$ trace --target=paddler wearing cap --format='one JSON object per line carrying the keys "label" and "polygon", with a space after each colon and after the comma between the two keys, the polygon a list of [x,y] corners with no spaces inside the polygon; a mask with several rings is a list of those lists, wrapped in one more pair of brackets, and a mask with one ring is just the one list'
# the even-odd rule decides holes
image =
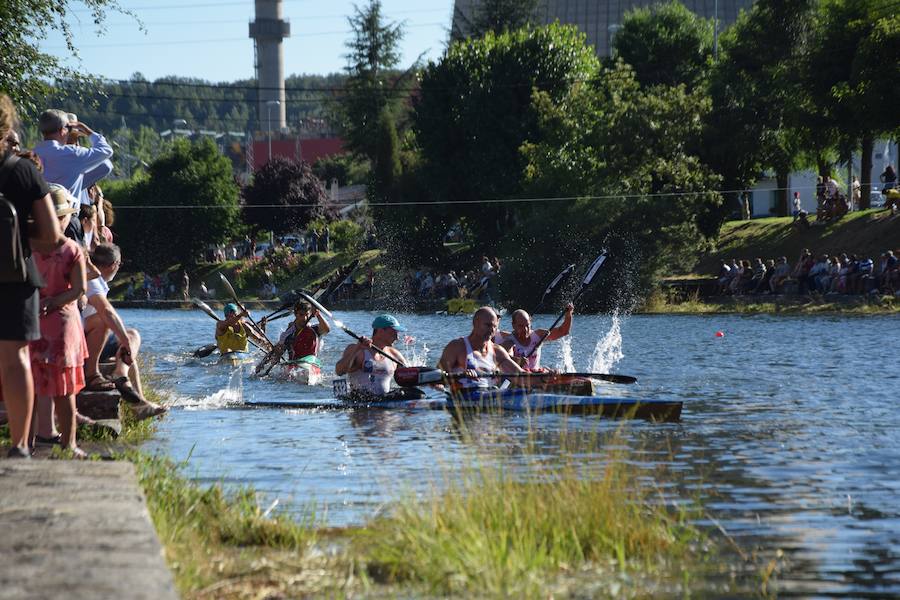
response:
{"label": "paddler wearing cap", "polygon": [[218,349],[221,354],[232,352],[247,352],[248,348],[248,329],[243,319],[248,314],[244,311],[240,311],[234,302],[225,305],[223,312],[225,318],[217,322],[215,333],[216,342]]}
{"label": "paddler wearing cap", "polygon": [[400,352],[392,346],[398,340],[398,333],[406,330],[393,315],[385,314],[375,318],[372,323],[372,338],[362,336],[359,342],[347,346],[340,360],[336,363],[335,370],[336,375],[347,375],[351,390],[377,396],[383,396],[391,392],[391,383],[397,364],[374,351],[374,347],[392,356],[406,366],[406,361]]}

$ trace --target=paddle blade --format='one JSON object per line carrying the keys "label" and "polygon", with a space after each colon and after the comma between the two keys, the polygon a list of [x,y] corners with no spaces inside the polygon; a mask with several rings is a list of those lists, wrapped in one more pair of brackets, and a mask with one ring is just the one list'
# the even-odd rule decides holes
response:
{"label": "paddle blade", "polygon": [[574,263],[568,266],[555,277],[550,283],[543,294],[538,306],[539,307],[543,306],[545,300],[561,283],[565,279],[574,271],[575,265]]}
{"label": "paddle blade", "polygon": [[395,370],[394,379],[397,384],[404,387],[415,386],[425,384],[441,383],[444,378],[444,373],[438,369],[426,367],[400,367]]}
{"label": "paddle blade", "polygon": [[607,258],[607,253],[604,248],[596,260],[592,264],[585,276],[583,282],[582,287],[589,285]]}
{"label": "paddle blade", "polygon": [[218,321],[220,319],[212,309],[204,302],[196,298],[192,298],[191,300],[193,304],[204,312],[211,317]]}
{"label": "paddle blade", "polygon": [[299,295],[301,296],[321,313],[329,318],[333,318],[332,313],[319,303],[316,299],[302,291],[298,291]]}
{"label": "paddle blade", "polygon": [[610,383],[621,384],[634,384],[638,380],[634,377],[625,375],[605,374],[589,374],[589,377]]}
{"label": "paddle blade", "polygon": [[209,344],[200,348],[199,348],[193,352],[193,356],[197,358],[204,358],[212,354],[217,348],[217,344]]}
{"label": "paddle blade", "polygon": [[225,286],[231,296],[237,301],[237,295],[234,289],[227,278],[223,273],[219,273],[220,279]]}

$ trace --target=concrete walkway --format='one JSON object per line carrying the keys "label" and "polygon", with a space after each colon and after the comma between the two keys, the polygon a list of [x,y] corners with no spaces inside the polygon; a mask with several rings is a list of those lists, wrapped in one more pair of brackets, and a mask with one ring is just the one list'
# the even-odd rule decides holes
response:
{"label": "concrete walkway", "polygon": [[171,574],[167,567],[132,465],[126,462],[108,462],[37,460],[25,461],[0,459],[0,595],[4,600],[62,598],[73,600],[132,599],[174,600],[178,597]]}

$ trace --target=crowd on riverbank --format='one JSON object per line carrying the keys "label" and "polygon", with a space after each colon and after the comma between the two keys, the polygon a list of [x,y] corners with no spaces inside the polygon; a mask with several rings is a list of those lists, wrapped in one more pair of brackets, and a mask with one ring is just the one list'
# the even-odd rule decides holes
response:
{"label": "crowd on riverbank", "polygon": [[808,249],[804,249],[793,267],[785,256],[774,259],[756,258],[753,263],[746,259],[720,260],[717,291],[719,295],[820,294],[848,294],[852,295],[875,294],[900,295],[900,271],[897,253],[891,250],[885,251],[877,260],[853,254],[823,255],[815,257]]}
{"label": "crowd on riverbank", "polygon": [[[132,407],[134,415],[141,419],[159,414],[165,409],[144,399],[137,360],[141,342],[140,333],[127,325],[106,298],[123,259],[111,230],[112,212],[98,183],[112,172],[113,149],[106,139],[72,114],[52,108],[41,113],[37,125],[43,139],[29,151],[21,147],[15,106],[7,96],[0,94],[0,191],[5,199],[0,232],[8,242],[0,251],[0,311],[5,316],[0,329],[0,392],[9,426],[12,444],[8,457],[29,458],[36,443],[59,445],[81,458],[85,456],[76,443],[77,424],[91,421],[77,413],[76,397],[81,391],[116,392]],[[110,362],[108,376],[101,373],[101,362]]]}
{"label": "crowd on riverbank", "polygon": [[443,272],[422,267],[408,272],[405,283],[406,288],[411,296],[417,298],[425,300],[465,298],[484,301],[489,304],[492,299],[492,293],[496,294],[496,280],[501,270],[501,265],[498,258],[490,259],[486,255],[482,259],[480,269],[471,269],[464,271],[448,270]]}

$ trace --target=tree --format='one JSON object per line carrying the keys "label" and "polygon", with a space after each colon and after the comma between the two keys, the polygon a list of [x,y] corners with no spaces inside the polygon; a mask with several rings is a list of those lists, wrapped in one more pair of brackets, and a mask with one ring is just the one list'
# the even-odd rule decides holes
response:
{"label": "tree", "polygon": [[805,84],[809,89],[814,108],[825,116],[830,127],[838,132],[838,142],[846,151],[861,146],[861,208],[868,208],[870,199],[872,156],[874,140],[878,135],[896,132],[899,124],[896,109],[898,94],[891,82],[900,76],[900,61],[897,54],[897,23],[900,18],[894,5],[884,0],[827,0],[822,2],[815,14],[815,26],[805,67]]}
{"label": "tree", "polygon": [[372,175],[372,189],[374,197],[380,201],[389,200],[391,192],[401,171],[399,148],[399,140],[394,122],[389,112],[384,110],[378,121],[378,137]]}
{"label": "tree", "polygon": [[[0,21],[2,28],[0,43],[0,91],[10,96],[21,113],[35,115],[46,107],[39,104],[40,100],[47,97],[52,79],[67,78],[83,84],[89,79],[78,70],[64,66],[59,58],[40,51],[38,42],[45,40],[51,36],[61,34],[72,57],[77,59],[78,55],[70,25],[73,0],[4,0],[0,5]],[[134,16],[131,12],[123,9],[117,0],[82,0],[76,4],[89,9],[98,34],[103,32],[106,15],[110,10]]]}
{"label": "tree", "polygon": [[677,0],[661,4],[657,4],[649,8],[636,8],[625,15],[622,26],[613,39],[616,56],[632,66],[639,82],[644,86],[685,84],[690,88],[703,83],[711,65],[713,49],[713,26],[710,20],[700,18]]}
{"label": "tree", "polygon": [[338,117],[346,147],[358,157],[363,157],[373,161],[377,153],[378,121],[384,111],[392,109],[398,100],[398,85],[403,81],[403,77],[393,77],[391,70],[399,64],[400,56],[399,43],[404,35],[401,25],[394,23],[385,23],[380,0],[373,0],[363,9],[355,8],[355,15],[348,18],[354,36],[346,45],[349,50],[347,72],[348,76],[343,95],[338,100]]}
{"label": "tree", "polygon": [[624,283],[598,287],[594,297],[608,307],[625,308],[665,270],[690,267],[693,259],[717,237],[721,223],[717,190],[721,180],[691,152],[702,135],[702,121],[710,107],[703,93],[687,93],[683,86],[643,89],[628,66],[620,62],[605,70],[595,81],[574,87],[562,99],[554,100],[545,92],[535,92],[534,105],[540,116],[540,142],[524,144],[523,152],[528,161],[527,172],[531,195],[551,194],[580,199],[546,203],[528,218],[508,248],[505,287],[521,302],[535,302],[533,280],[549,274],[527,274],[536,267],[533,262],[513,260],[522,247],[553,248],[549,272],[566,263],[581,261],[600,247],[610,248],[615,276],[609,280]]}
{"label": "tree", "polygon": [[710,76],[709,91],[712,101],[712,110],[707,121],[704,161],[724,177],[726,189],[743,189],[755,182],[766,168],[774,168],[780,194],[776,209],[779,215],[788,215],[788,174],[803,164],[803,135],[799,128],[804,112],[803,107],[806,91],[798,75],[811,13],[812,0],[758,0],[748,12],[742,12],[735,24],[721,36],[721,55]]}
{"label": "tree", "polygon": [[313,173],[309,164],[303,161],[297,162],[281,157],[275,157],[255,172],[252,183],[244,189],[243,195],[246,206],[244,210],[245,221],[257,230],[272,231],[276,233],[288,233],[304,227],[311,220],[324,215],[328,198],[322,182]]}
{"label": "tree", "polygon": [[136,180],[132,186],[112,199],[118,212],[117,227],[125,258],[138,268],[159,269],[168,267],[175,263],[192,266],[203,256],[208,245],[225,242],[236,233],[239,223],[239,190],[232,173],[231,165],[210,140],[206,139],[193,144],[185,140],[178,140],[164,153],[151,164],[146,177]]}
{"label": "tree", "polygon": [[479,38],[490,32],[498,34],[531,26],[538,7],[538,0],[480,0],[472,4],[472,15],[467,15],[460,11],[457,4],[452,35],[452,40],[458,40],[466,37]]}
{"label": "tree", "polygon": [[421,75],[420,92],[414,99],[413,129],[422,161],[423,175],[431,184],[423,191],[429,199],[447,203],[442,209],[452,222],[462,218],[477,244],[489,244],[511,226],[514,212],[509,203],[476,204],[472,201],[512,199],[522,192],[523,171],[526,164],[519,147],[526,141],[539,139],[538,116],[532,105],[532,90],[544,90],[555,100],[565,97],[571,86],[597,75],[600,64],[592,49],[585,42],[585,36],[574,27],[555,24],[544,27],[512,31],[454,43],[437,63],[430,63]]}

